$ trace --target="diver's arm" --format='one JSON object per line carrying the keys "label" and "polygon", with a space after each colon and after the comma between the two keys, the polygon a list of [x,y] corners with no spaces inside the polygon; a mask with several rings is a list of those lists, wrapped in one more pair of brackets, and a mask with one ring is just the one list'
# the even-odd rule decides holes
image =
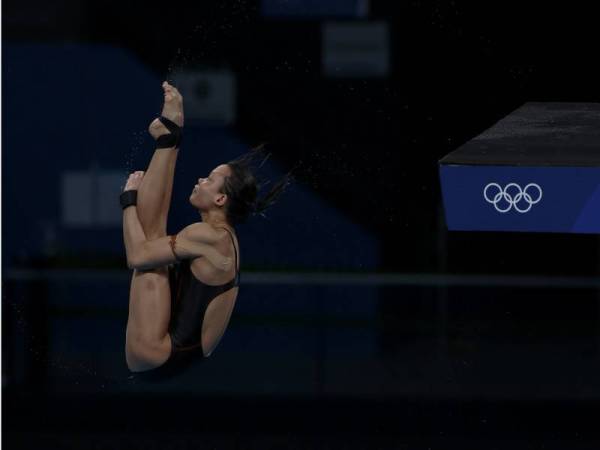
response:
{"label": "diver's arm", "polygon": [[233,263],[232,258],[226,257],[216,250],[214,246],[216,239],[214,231],[206,224],[193,224],[186,227],[173,236],[165,236],[155,239],[147,240],[138,217],[136,206],[130,206],[123,211],[123,229],[127,255],[127,264],[130,269],[147,270],[165,266],[183,259],[193,259],[204,255],[218,270],[227,270]]}

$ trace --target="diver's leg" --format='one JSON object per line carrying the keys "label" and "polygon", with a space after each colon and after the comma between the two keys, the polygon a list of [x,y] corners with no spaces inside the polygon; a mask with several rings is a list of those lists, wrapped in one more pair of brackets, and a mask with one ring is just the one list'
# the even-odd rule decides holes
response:
{"label": "diver's leg", "polygon": [[[137,197],[137,209],[140,222],[148,239],[165,236],[168,212],[170,204],[176,161],[179,149],[174,147],[156,149],[139,187]],[[165,100],[161,115],[183,127],[183,113],[182,98],[177,89],[165,82],[163,86]],[[156,119],[150,126],[150,133],[155,137],[161,134],[167,134],[168,130]]]}
{"label": "diver's leg", "polygon": [[[131,371],[141,371],[157,367],[167,360],[171,351],[171,342],[168,329],[170,319],[171,299],[168,268],[164,267],[146,271],[134,270],[130,287],[129,313],[126,332],[126,362]],[[174,148],[155,149],[153,157],[138,189],[137,200],[137,210],[139,219],[147,239],[155,239],[166,235],[167,218],[170,201],[178,149]],[[176,89],[164,82],[165,102],[162,115],[179,125],[183,125],[182,99]],[[158,121],[154,121],[149,128],[154,137],[164,131],[159,128],[164,126]]]}
{"label": "diver's leg", "polygon": [[127,325],[125,350],[127,365],[131,371],[142,371],[159,366],[169,358],[171,351],[171,341],[168,329],[170,318],[171,298],[169,282],[168,269],[164,267],[146,271],[134,270],[130,288],[129,313]]}

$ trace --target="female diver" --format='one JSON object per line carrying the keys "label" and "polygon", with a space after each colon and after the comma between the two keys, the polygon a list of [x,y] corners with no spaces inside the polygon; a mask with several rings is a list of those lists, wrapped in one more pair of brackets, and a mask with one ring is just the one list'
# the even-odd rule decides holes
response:
{"label": "female diver", "polygon": [[199,178],[189,198],[190,204],[199,211],[202,221],[189,225],[174,235],[167,235],[166,229],[175,169],[184,120],[182,96],[174,86],[163,82],[164,104],[161,117],[153,120],[148,131],[156,141],[156,149],[146,172],[138,171],[130,175],[120,199],[123,210],[123,231],[128,267],[133,270],[131,284],[125,349],[127,365],[133,377],[156,382],[182,372],[193,361],[211,356],[227,328],[239,290],[239,246],[234,226],[245,221],[252,214],[260,213],[275,201],[292,179],[290,171],[261,200],[257,199],[259,187],[250,165],[255,155],[260,154],[260,148],[213,169],[207,178]]}

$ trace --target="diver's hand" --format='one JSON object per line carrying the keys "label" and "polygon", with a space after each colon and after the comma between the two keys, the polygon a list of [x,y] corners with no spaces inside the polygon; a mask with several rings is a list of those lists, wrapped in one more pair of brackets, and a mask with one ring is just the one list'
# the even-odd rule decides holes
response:
{"label": "diver's hand", "polygon": [[138,190],[140,184],[141,184],[143,177],[145,173],[144,171],[137,171],[131,174],[130,174],[124,189],[124,191],[133,190]]}

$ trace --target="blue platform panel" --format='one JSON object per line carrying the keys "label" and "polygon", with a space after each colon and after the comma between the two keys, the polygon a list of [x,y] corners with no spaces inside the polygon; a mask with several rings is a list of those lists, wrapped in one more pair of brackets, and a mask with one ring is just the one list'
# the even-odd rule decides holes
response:
{"label": "blue platform panel", "polygon": [[524,105],[481,134],[440,160],[439,172],[446,222],[449,230],[466,231],[503,231],[581,233],[600,233],[600,104],[588,103],[548,103],[532,102]]}
{"label": "blue platform panel", "polygon": [[450,230],[524,231],[531,232],[555,232],[600,233],[600,167],[533,167],[445,165],[440,167],[440,174],[447,225]]}

